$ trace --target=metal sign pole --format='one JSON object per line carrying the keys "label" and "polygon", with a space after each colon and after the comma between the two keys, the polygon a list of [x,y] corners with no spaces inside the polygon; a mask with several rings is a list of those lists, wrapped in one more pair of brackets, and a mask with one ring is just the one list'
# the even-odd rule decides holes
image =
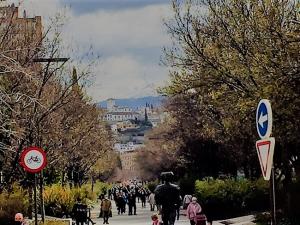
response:
{"label": "metal sign pole", "polygon": [[[38,181],[38,177],[37,173],[41,172],[46,166],[47,165],[47,161],[46,154],[43,149],[40,148],[35,146],[32,146],[25,148],[22,153],[20,159],[20,165],[28,172],[32,174],[34,174],[34,185],[31,184],[31,190],[33,185],[34,202],[35,220],[35,225],[38,225],[38,212],[37,195]],[[29,192],[29,193],[31,201],[30,202],[30,218],[32,214],[32,191]],[[44,208],[40,210],[44,220]],[[43,194],[42,188],[43,188],[42,184],[42,180],[41,183],[41,195]],[[42,195],[41,197],[41,203],[42,207],[43,207],[43,200]]]}
{"label": "metal sign pole", "polygon": [[38,211],[37,202],[37,189],[36,191],[37,187],[37,176],[38,175],[34,174],[34,199],[35,215],[35,225],[38,225],[38,217],[37,219],[38,214],[37,209]]}
{"label": "metal sign pole", "polygon": [[40,191],[40,195],[41,211],[41,215],[42,221],[44,224],[45,220],[45,208],[44,203],[43,188],[44,188],[43,181],[44,183],[43,169],[40,174],[40,185],[39,183]]}
{"label": "metal sign pole", "polygon": [[276,199],[275,184],[275,178],[274,165],[272,168],[272,224],[275,225],[277,224],[276,217]]}

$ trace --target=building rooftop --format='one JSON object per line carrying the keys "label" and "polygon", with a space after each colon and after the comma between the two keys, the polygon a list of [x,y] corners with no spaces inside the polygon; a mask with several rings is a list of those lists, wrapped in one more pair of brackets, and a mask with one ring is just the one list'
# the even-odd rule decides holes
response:
{"label": "building rooftop", "polygon": [[134,112],[108,112],[107,115],[109,114],[114,115],[140,115],[138,113]]}

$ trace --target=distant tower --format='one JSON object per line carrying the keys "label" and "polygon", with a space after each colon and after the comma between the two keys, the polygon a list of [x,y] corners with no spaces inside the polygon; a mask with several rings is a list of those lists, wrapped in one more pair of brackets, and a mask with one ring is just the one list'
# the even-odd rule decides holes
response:
{"label": "distant tower", "polygon": [[147,108],[145,108],[145,122],[148,122],[148,119]]}
{"label": "distant tower", "polygon": [[81,89],[79,84],[78,79],[77,71],[75,67],[73,67],[72,78],[72,86],[73,84],[72,88],[73,90],[79,93],[81,92]]}
{"label": "distant tower", "polygon": [[111,98],[107,100],[107,110],[109,111],[113,111],[113,110],[115,106],[115,100]]}

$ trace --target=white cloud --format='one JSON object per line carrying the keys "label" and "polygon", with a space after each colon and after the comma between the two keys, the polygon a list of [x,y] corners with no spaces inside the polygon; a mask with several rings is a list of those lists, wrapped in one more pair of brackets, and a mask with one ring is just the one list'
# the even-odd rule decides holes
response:
{"label": "white cloud", "polygon": [[95,83],[89,88],[88,93],[95,99],[99,99],[103,100],[111,97],[116,98],[132,97],[136,97],[156,94],[155,89],[161,85],[166,78],[167,73],[166,68],[162,68],[155,64],[149,64],[141,62],[137,59],[130,55],[121,55],[123,56],[111,57],[103,60],[103,61],[96,70],[98,71],[95,77]]}
{"label": "white cloud", "polygon": [[89,41],[97,49],[105,52],[110,51],[124,51],[130,48],[147,48],[160,47],[168,43],[169,39],[168,35],[164,31],[163,22],[163,18],[168,15],[170,10],[168,5],[153,5],[142,8],[107,11],[102,10],[89,14],[85,14],[78,17],[74,16],[67,27],[66,38],[75,37],[80,44],[87,44]]}
{"label": "white cloud", "polygon": [[163,26],[163,18],[170,16],[170,10],[168,5],[159,4],[140,8],[106,11],[102,10],[88,14],[84,14],[78,17],[74,16],[67,27],[65,34],[65,40],[75,40],[78,46],[87,46],[92,45],[95,51],[102,55],[100,64],[96,67],[95,82],[87,91],[94,99],[101,100],[111,97],[118,98],[143,96],[156,94],[156,88],[161,85],[167,78],[167,69],[159,66],[160,49],[169,43],[169,38]]}
{"label": "white cloud", "polygon": [[60,0],[9,0],[6,2],[10,4],[13,3],[17,6],[20,6],[20,12],[23,12],[24,9],[26,9],[28,16],[32,17],[34,16],[38,16],[42,15],[43,17],[47,19],[53,16],[62,9],[62,5],[60,4]]}
{"label": "white cloud", "polygon": [[[93,46],[93,50],[95,54],[102,55],[100,59],[101,63],[95,68],[95,84],[88,89],[88,93],[97,101],[112,97],[118,98],[135,97],[156,94],[155,89],[167,79],[167,69],[159,66],[160,49],[169,44],[169,37],[163,25],[163,19],[171,15],[171,10],[169,5],[165,4],[154,4],[146,6],[122,9],[106,10],[102,9],[79,15],[69,10],[65,11],[69,19],[64,29],[63,36],[66,46],[74,46],[76,55],[67,49],[65,53],[71,57],[76,59],[84,55],[89,46]],[[64,10],[60,0],[25,0],[20,10],[27,9],[28,15],[32,16],[37,15],[43,15],[43,20],[46,24],[53,15]],[[17,0],[9,0],[11,1],[18,2]]]}

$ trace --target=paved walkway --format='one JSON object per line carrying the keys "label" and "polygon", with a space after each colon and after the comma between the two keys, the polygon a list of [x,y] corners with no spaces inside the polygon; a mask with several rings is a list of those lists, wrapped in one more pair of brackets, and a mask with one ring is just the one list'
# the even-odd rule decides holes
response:
{"label": "paved walkway", "polygon": [[[137,214],[135,217],[134,215],[130,216],[126,213],[122,215],[118,215],[114,201],[112,201],[113,203],[113,217],[109,219],[109,223],[112,225],[151,225],[151,220],[150,216],[154,213],[150,211],[149,205],[147,205],[145,209],[141,207],[141,203],[137,203]],[[254,223],[250,222],[253,220],[253,216],[245,216],[243,217],[235,218],[228,220],[225,222],[229,222],[227,224],[242,225],[253,225]],[[103,219],[101,218],[97,218],[99,214],[100,208],[99,204],[98,203],[92,211],[92,217],[93,221],[95,221],[97,225],[103,224]],[[180,220],[175,222],[175,225],[188,225],[190,224],[188,220],[187,220],[185,216],[180,216]],[[222,221],[215,221],[214,220],[213,225],[224,225],[225,223],[221,223],[225,221],[223,219]]]}

